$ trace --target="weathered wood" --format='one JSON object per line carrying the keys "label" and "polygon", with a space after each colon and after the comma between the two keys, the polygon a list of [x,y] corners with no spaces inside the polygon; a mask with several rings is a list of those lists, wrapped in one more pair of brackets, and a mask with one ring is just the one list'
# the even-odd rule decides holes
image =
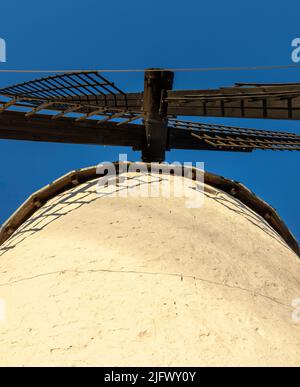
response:
{"label": "weathered wood", "polygon": [[194,123],[190,121],[171,119],[169,121],[170,131],[169,148],[190,149],[217,150],[228,151],[251,151],[256,149],[271,150],[279,150],[300,151],[300,137],[295,134],[287,132],[265,131],[220,125],[207,124],[203,123]]}
{"label": "weathered wood", "polygon": [[[299,138],[292,134],[260,133],[254,130],[207,126],[204,131],[200,123],[190,123],[183,121],[179,124],[174,123],[174,116],[205,116],[284,119],[300,119],[300,84],[261,85],[249,84],[210,90],[186,90],[172,91],[174,73],[165,70],[149,69],[145,74],[144,92],[136,93],[125,93],[99,74],[64,74],[15,86],[0,90],[1,94],[13,99],[8,102],[3,100],[0,104],[0,138],[22,140],[85,144],[131,146],[136,150],[141,150],[143,161],[150,162],[164,162],[166,150],[174,148],[181,149],[192,149],[238,151],[250,151],[255,148],[281,150],[299,150]],[[145,125],[127,125],[132,121],[143,117]],[[14,105],[19,109],[25,108],[26,113],[5,110]],[[55,115],[36,114],[46,109],[56,111]],[[62,117],[71,112],[80,113],[76,119]],[[106,117],[97,122],[86,118],[95,118],[97,114]],[[122,122],[105,122],[122,116]],[[39,86],[38,96],[36,90],[37,82]],[[52,88],[54,80],[57,87]]]}
{"label": "weathered wood", "polygon": [[0,139],[21,140],[81,144],[101,145],[122,146],[130,146],[137,150],[141,150],[144,143],[144,125],[126,124],[119,126],[117,122],[106,122],[98,125],[95,120],[87,120],[83,122],[77,122],[72,118],[63,118],[52,120],[52,115],[36,115],[27,119],[25,113],[19,112],[7,111],[0,114]]}
{"label": "weathered wood", "polygon": [[[202,140],[196,139],[191,135],[191,131],[184,129],[174,128],[170,128],[169,133],[169,145],[171,149],[179,149],[196,150],[217,151],[215,146],[209,144]],[[240,147],[233,149],[229,147],[223,147],[222,151],[239,152],[251,152],[251,149],[244,149]]]}
{"label": "weathered wood", "polygon": [[168,134],[167,109],[167,105],[161,102],[164,92],[171,89],[173,85],[174,73],[169,71],[145,71],[144,90],[144,102],[143,107],[146,136],[145,146],[142,153],[142,159],[146,162],[161,162],[165,160],[165,153],[167,148]]}
{"label": "weathered wood", "polygon": [[233,117],[240,118],[277,119],[292,120],[300,120],[300,92],[293,87],[280,87],[258,87],[254,88],[250,87],[240,88],[235,87],[212,90],[194,90],[168,91],[166,99],[168,103],[168,115],[189,116]]}

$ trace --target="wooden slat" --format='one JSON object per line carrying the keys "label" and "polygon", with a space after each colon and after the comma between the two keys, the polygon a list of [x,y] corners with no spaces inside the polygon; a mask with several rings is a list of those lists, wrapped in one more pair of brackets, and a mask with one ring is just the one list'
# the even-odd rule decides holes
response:
{"label": "wooden slat", "polygon": [[240,88],[235,87],[212,90],[199,90],[169,91],[167,95],[168,109],[168,115],[189,116],[235,117],[238,118],[259,118],[295,120],[300,120],[300,85],[294,86],[253,87],[255,88],[248,87]]}
{"label": "wooden slat", "polygon": [[285,137],[281,131],[277,136],[276,132],[261,131],[249,130],[249,134],[246,129],[240,129],[240,132],[235,128],[220,126],[213,127],[213,125],[198,124],[198,126],[190,127],[188,121],[186,129],[183,126],[184,121],[179,121],[182,127],[177,127],[176,124],[170,127],[170,137],[169,144],[170,148],[185,149],[213,150],[236,151],[251,151],[256,149],[271,150],[279,150],[300,151],[300,136],[295,135],[287,132]]}
{"label": "wooden slat", "polygon": [[[215,151],[217,150],[215,144],[210,144],[202,140],[196,138],[192,136],[191,131],[183,129],[173,128],[169,128],[169,148],[172,149],[200,150]],[[229,147],[225,147],[221,150],[225,151],[238,152],[251,152],[253,149],[245,149],[241,146],[242,147],[237,147],[233,149]]]}

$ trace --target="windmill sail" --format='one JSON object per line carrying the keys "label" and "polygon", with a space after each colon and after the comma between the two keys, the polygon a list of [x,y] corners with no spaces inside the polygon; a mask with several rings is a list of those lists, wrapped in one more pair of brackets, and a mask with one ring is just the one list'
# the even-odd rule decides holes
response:
{"label": "windmill sail", "polygon": [[181,120],[173,118],[179,116],[206,116],[247,118],[300,119],[300,84],[237,84],[233,87],[222,88],[214,90],[172,90],[174,74],[170,71],[150,70],[145,73],[144,92],[126,93],[96,71],[67,73],[36,80],[1,89],[0,94],[4,100],[0,102],[0,138],[22,140],[85,144],[129,146],[142,152],[143,161],[149,162],[165,160],[165,150],[180,149],[209,150],[239,152],[250,152],[257,149],[300,151],[300,136],[292,133],[251,129]]}
{"label": "windmill sail", "polygon": [[235,87],[222,88],[213,90],[200,90],[168,91],[166,99],[168,106],[168,115],[191,116],[233,117],[242,118],[292,119],[300,120],[300,84],[236,84]]}
{"label": "windmill sail", "polygon": [[300,136],[287,132],[268,131],[252,129],[248,129],[231,126],[218,125],[173,119],[169,121],[169,125],[172,130],[172,140],[171,147],[180,148],[180,144],[183,143],[185,149],[221,150],[226,151],[231,151],[250,152],[256,149],[269,150],[287,150],[291,151],[300,150]]}
{"label": "windmill sail", "polygon": [[74,112],[81,113],[91,116],[104,114],[109,116],[119,113],[121,117],[131,115],[135,113],[140,113],[140,107],[141,103],[139,94],[135,95],[128,95],[97,72],[92,71],[90,72],[80,72],[62,74],[36,80],[1,89],[0,90],[0,95],[9,98],[9,102],[3,103],[2,110],[3,111],[12,106],[32,107],[34,109],[27,114],[30,115],[46,109],[63,112],[66,114]]}

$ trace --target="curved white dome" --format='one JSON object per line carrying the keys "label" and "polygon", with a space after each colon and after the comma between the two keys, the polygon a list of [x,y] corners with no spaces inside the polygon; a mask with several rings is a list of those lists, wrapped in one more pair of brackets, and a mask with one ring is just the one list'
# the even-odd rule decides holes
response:
{"label": "curved white dome", "polygon": [[[92,180],[60,194],[41,207],[0,248],[0,298],[6,306],[6,319],[0,323],[0,365],[133,366],[274,365],[300,365],[300,325],[292,319],[294,299],[300,298],[300,262],[297,256],[269,225],[266,221],[235,198],[217,189],[207,186],[203,206],[197,209],[186,208],[185,198],[115,198],[108,186],[99,197],[96,192],[96,181]],[[139,184],[141,176],[137,173],[129,176]],[[176,176],[168,178],[179,183],[183,178]]]}

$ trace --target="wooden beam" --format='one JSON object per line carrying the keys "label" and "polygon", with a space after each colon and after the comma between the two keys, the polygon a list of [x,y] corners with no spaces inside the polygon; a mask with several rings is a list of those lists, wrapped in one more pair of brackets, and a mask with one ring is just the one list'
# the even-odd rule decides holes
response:
{"label": "wooden beam", "polygon": [[245,118],[274,119],[295,120],[300,120],[300,92],[294,90],[287,87],[253,88],[249,87],[245,88],[232,87],[213,90],[193,90],[169,91],[167,96],[168,108],[168,115],[183,116],[201,116],[222,117]]}
{"label": "wooden beam", "polygon": [[173,85],[174,73],[169,71],[145,71],[144,90],[144,102],[143,107],[146,135],[145,146],[142,153],[142,158],[144,162],[161,162],[165,160],[165,152],[167,148],[168,134],[167,111],[167,105],[162,102],[164,93],[172,88]]}
{"label": "wooden beam", "polygon": [[132,147],[136,150],[141,150],[144,144],[144,125],[126,124],[118,127],[117,122],[107,122],[100,125],[91,119],[84,122],[77,122],[72,118],[62,118],[53,120],[51,115],[46,115],[42,114],[27,118],[23,112],[7,111],[0,114],[0,139],[50,142],[80,144],[123,146],[128,146]]}

